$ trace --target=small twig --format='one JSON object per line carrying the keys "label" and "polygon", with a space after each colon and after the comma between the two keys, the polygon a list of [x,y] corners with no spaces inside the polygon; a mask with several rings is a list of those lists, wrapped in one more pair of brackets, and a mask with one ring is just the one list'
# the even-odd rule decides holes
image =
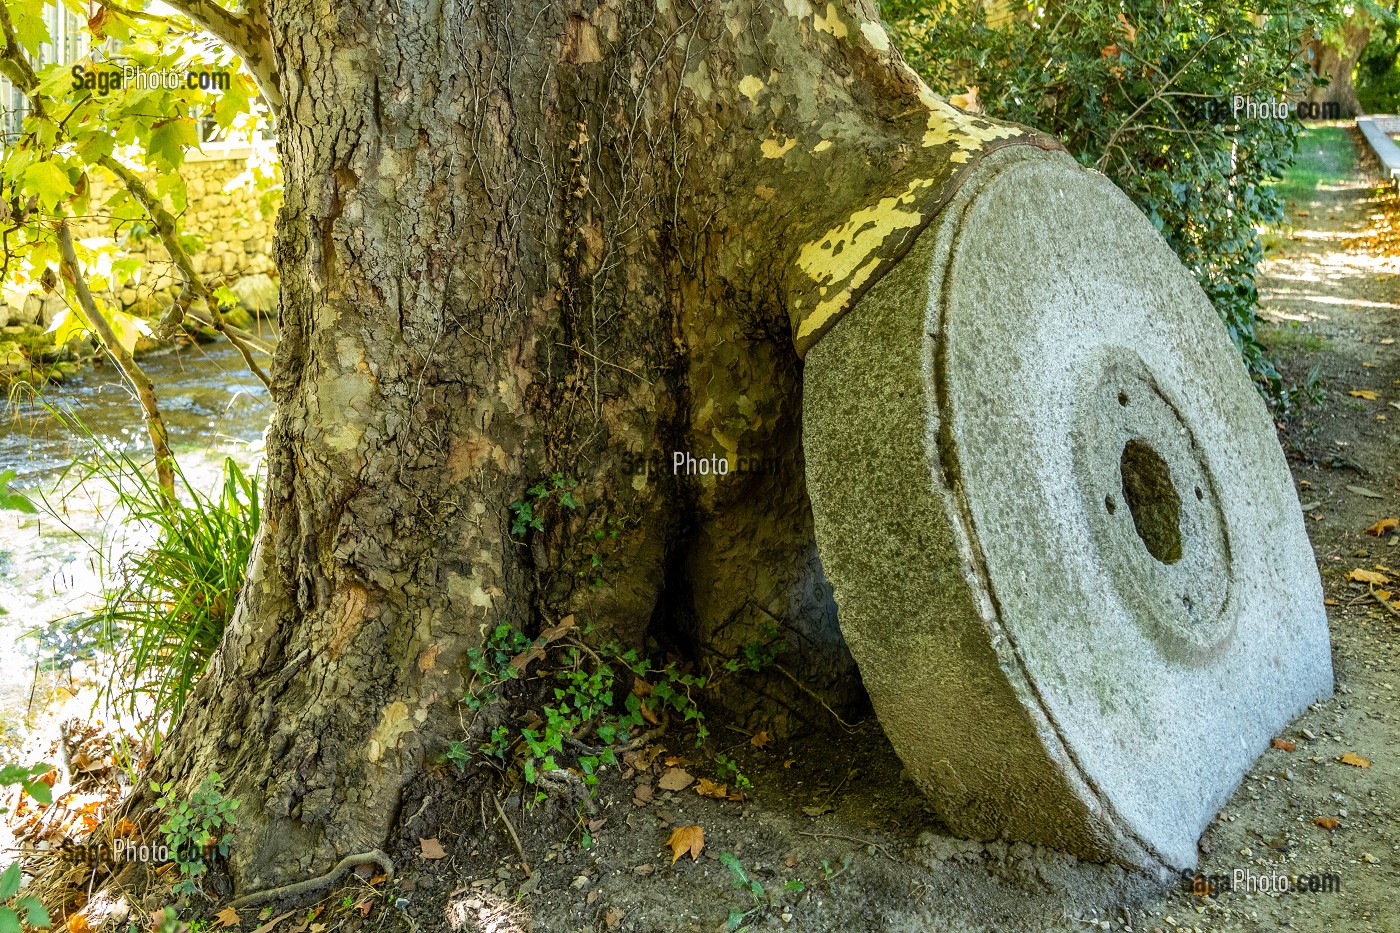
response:
{"label": "small twig", "polygon": [[799,831],[800,835],[808,836],[814,838],[827,838],[843,840],[860,844],[874,848],[893,861],[900,861],[891,856],[882,844],[870,840],[840,834],[818,833],[803,831]]}
{"label": "small twig", "polygon": [[504,810],[499,800],[493,796],[492,799],[498,814],[504,824],[521,860],[522,867],[527,878],[532,874],[521,843],[516,831]]}
{"label": "small twig", "polygon": [[817,694],[805,685],[782,665],[774,663],[773,667],[790,679],[795,685],[810,697],[818,702],[846,732],[851,733],[857,731],[855,726],[846,722]]}
{"label": "small twig", "polygon": [[1370,589],[1370,594],[1373,599],[1387,610],[1398,618],[1400,618],[1400,610],[1398,610],[1387,601],[1383,599],[1376,593],[1374,589]]}
{"label": "small twig", "polygon": [[40,662],[40,658],[36,656],[34,673],[31,684],[31,691],[29,697],[28,706],[26,716],[32,715],[32,710],[35,693],[37,686],[37,675],[39,671]]}

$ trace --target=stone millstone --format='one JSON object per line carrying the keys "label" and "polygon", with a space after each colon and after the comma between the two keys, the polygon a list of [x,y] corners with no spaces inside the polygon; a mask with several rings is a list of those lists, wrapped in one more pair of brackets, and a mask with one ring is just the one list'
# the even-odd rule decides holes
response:
{"label": "stone millstone", "polygon": [[1269,418],[1210,302],[1146,218],[1114,185],[1062,155],[1021,147],[987,155],[901,261],[806,355],[803,441],[820,553],[838,602],[841,626],[891,743],[954,833],[973,838],[1010,838],[1146,868],[1177,870],[1195,865],[1197,838],[1274,734],[1333,685],[1320,583],[1293,486]]}

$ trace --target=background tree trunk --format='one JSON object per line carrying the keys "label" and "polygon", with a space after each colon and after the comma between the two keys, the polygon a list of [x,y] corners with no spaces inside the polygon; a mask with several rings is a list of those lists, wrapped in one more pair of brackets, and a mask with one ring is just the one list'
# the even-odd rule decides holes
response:
{"label": "background tree trunk", "polygon": [[1312,39],[1307,43],[1314,74],[1329,81],[1326,86],[1313,88],[1306,97],[1310,103],[1337,103],[1342,117],[1353,117],[1363,112],[1354,87],[1354,73],[1358,62],[1370,38],[1375,20],[1365,8],[1359,6],[1330,40]]}
{"label": "background tree trunk", "polygon": [[[815,696],[841,711],[863,698],[814,546],[800,447],[800,350],[811,344],[909,245],[978,153],[1004,143],[1053,144],[1031,133],[960,115],[926,91],[888,43],[872,3],[759,2],[462,2],[389,4],[374,0],[273,0],[269,16],[285,108],[278,134],[286,192],[278,229],[282,336],[272,380],[277,412],[268,438],[269,502],[250,577],[219,654],[153,770],[190,786],[211,769],[225,775],[244,807],[231,867],[243,891],[306,876],[391,837],[409,780],[462,732],[456,705],[468,680],[464,654],[504,620],[530,632],[571,613],[602,637],[641,647],[649,633],[702,659],[730,655],[771,622],[789,645],[780,673],[728,698],[741,714],[788,728],[821,715],[783,719],[782,704]],[[510,508],[532,483],[557,473],[576,480],[580,509],[542,508],[543,529],[513,540]],[[761,466],[721,478],[672,475],[673,451],[757,460]],[[602,586],[592,586],[591,554],[603,559]],[[620,528],[599,551],[594,531]]]}

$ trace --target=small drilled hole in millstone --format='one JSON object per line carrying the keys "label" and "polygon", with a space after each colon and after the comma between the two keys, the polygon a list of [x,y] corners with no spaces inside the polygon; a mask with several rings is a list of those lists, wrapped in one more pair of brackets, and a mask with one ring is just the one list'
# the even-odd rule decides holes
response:
{"label": "small drilled hole in millstone", "polygon": [[1126,407],[1129,403],[1129,397],[1123,392],[1118,393],[1118,401],[1120,405]]}
{"label": "small drilled hole in millstone", "polygon": [[1122,490],[1132,516],[1136,532],[1152,556],[1163,564],[1173,564],[1183,557],[1180,521],[1181,509],[1180,498],[1171,480],[1170,469],[1159,453],[1147,443],[1131,439],[1125,446],[1120,459]]}
{"label": "small drilled hole in millstone", "polygon": [[1203,492],[1200,487],[1195,487],[1194,491],[1195,495],[1198,500],[1203,500],[1204,497]]}
{"label": "small drilled hole in millstone", "polygon": [[1117,506],[1115,501],[1111,495],[1106,495],[1104,501],[1105,507],[1110,515],[1115,514]]}

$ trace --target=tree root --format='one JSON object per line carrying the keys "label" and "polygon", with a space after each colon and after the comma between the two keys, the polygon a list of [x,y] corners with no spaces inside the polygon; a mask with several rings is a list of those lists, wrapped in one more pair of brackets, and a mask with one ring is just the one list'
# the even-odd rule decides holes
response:
{"label": "tree root", "polygon": [[391,882],[394,875],[393,863],[387,854],[380,849],[344,857],[329,871],[322,875],[303,881],[252,893],[236,899],[228,905],[235,909],[257,906],[270,901],[294,901],[331,886],[351,870],[359,866],[373,864],[378,865]]}

